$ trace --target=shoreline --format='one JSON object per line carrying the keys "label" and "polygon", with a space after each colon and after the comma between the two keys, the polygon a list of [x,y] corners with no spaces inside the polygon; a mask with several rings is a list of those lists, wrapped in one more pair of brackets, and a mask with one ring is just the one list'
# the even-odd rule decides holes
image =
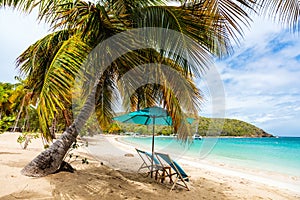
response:
{"label": "shoreline", "polygon": [[[300,195],[300,177],[294,176],[290,176],[288,177],[284,174],[273,172],[267,171],[255,170],[248,168],[237,166],[234,167],[230,165],[226,165],[221,162],[216,162],[211,160],[201,159],[203,160],[195,159],[185,156],[184,156],[177,161],[181,164],[180,165],[184,166],[190,171],[194,174],[193,168],[197,168],[199,170],[204,169],[212,173],[219,173],[220,175],[224,175],[234,177],[242,178],[251,181],[282,189],[288,190],[295,193]],[[110,140],[113,144],[115,140],[116,141],[115,145],[121,147],[121,144],[127,150],[134,147],[124,141],[118,139],[124,136],[114,136],[114,141]],[[196,173],[194,176],[198,177]]]}
{"label": "shoreline", "polygon": [[[206,136],[200,136],[203,138],[272,138],[276,139],[281,138],[300,138],[300,136],[278,136],[273,135],[268,137],[258,136],[230,136],[222,135],[208,136],[204,135]],[[151,137],[153,136],[149,134],[143,135],[145,134],[135,135],[131,135],[119,134],[121,135],[116,135],[114,136],[127,137]],[[165,137],[176,138],[176,136],[168,135],[155,135],[155,137]]]}
{"label": "shoreline", "polygon": [[[264,171],[270,174],[278,174],[295,179],[300,179],[300,171],[298,166],[296,162],[290,163],[291,165],[288,164],[279,160],[274,160],[279,164],[275,164],[272,160],[272,156],[285,156],[281,153],[278,155],[273,153],[270,157],[270,162],[268,159],[269,156],[262,151],[262,155],[257,155],[256,153],[248,155],[242,152],[241,155],[239,152],[235,153],[236,150],[230,149],[226,152],[229,145],[237,143],[237,151],[241,150],[247,152],[247,151],[251,152],[250,147],[244,147],[249,149],[244,150],[240,144],[239,139],[233,138],[229,138],[229,143],[225,142],[228,140],[221,138],[209,138],[211,140],[206,140],[206,138],[200,141],[200,146],[197,139],[196,141],[196,145],[178,145],[179,143],[171,141],[169,142],[164,142],[164,140],[158,140],[159,143],[156,147],[156,151],[166,151],[166,153],[175,155],[173,159],[184,157],[186,157],[190,160],[195,161],[210,161],[214,165],[230,166],[231,168],[240,169],[247,168],[247,169],[255,172],[260,171]],[[132,146],[137,146],[144,149],[149,151],[149,140],[147,143],[142,140],[144,138],[134,137],[127,137],[131,139],[121,139],[120,142],[125,143]],[[260,138],[241,138],[241,140],[246,139],[246,146],[252,143],[252,140],[248,141],[247,139],[254,139],[253,143],[254,142],[260,142]],[[278,144],[276,139],[263,138],[264,143],[273,143]],[[222,148],[223,141],[225,146],[224,148],[225,152],[222,152],[223,146]],[[268,151],[267,147],[266,149],[261,150],[264,151]],[[265,159],[261,159],[263,155]],[[158,138],[165,138],[163,137],[155,137]],[[174,138],[169,137],[170,140]]]}

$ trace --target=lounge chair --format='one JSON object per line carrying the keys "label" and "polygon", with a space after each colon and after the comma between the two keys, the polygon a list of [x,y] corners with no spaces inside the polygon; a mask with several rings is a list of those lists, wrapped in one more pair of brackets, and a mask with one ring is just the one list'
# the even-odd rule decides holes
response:
{"label": "lounge chair", "polygon": [[[162,177],[168,177],[170,178],[170,182],[173,182],[173,184],[170,191],[172,191],[177,183],[178,186],[179,185],[180,185],[188,190],[190,190],[187,184],[188,181],[189,183],[189,177],[181,167],[176,161],[172,160],[168,154],[161,153],[157,153],[156,151],[155,155],[158,160],[165,171],[164,174],[166,174],[166,175]],[[174,172],[169,172],[172,170],[167,171],[168,167],[173,169]],[[172,180],[172,176],[175,175],[176,177],[175,181]]]}
{"label": "lounge chair", "polygon": [[153,167],[152,164],[152,154],[148,152],[140,150],[140,149],[135,148],[137,152],[143,161],[143,162],[140,167],[139,166],[138,172],[143,169],[147,169],[148,174],[147,175],[151,174],[151,178],[153,172],[156,172],[155,177],[157,180],[158,171],[162,169],[160,163],[154,155],[153,158]]}

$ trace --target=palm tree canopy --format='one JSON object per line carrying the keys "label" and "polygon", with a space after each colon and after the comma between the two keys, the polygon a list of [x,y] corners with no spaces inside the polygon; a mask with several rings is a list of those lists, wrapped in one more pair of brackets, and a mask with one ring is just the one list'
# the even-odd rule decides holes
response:
{"label": "palm tree canopy", "polygon": [[[198,46],[194,48],[188,48],[188,53],[198,63],[197,67],[188,64],[187,60],[183,57],[169,51],[181,52],[173,48],[180,48],[170,41],[166,40],[156,48],[148,49],[142,49],[127,53],[114,61],[104,74],[99,78],[96,104],[98,115],[103,123],[107,124],[113,113],[112,96],[115,90],[127,91],[126,84],[120,84],[121,77],[136,66],[142,65],[149,62],[157,62],[170,66],[183,76],[192,90],[189,97],[192,106],[183,108],[173,92],[165,85],[146,85],[136,90],[129,99],[132,106],[139,104],[150,106],[157,103],[161,103],[167,107],[173,119],[179,119],[180,114],[183,110],[194,112],[200,109],[201,95],[193,81],[193,77],[201,77],[203,71],[211,65],[213,56],[223,56],[231,53],[232,41],[238,42],[243,33],[243,25],[249,26],[251,21],[249,13],[256,12],[278,20],[292,27],[296,27],[299,16],[299,2],[294,0],[285,1],[281,0],[260,0],[255,2],[251,0],[243,0],[181,1],[182,5],[178,7],[166,6],[166,1],[160,0],[118,0],[108,1],[102,0],[96,3],[84,1],[57,0],[53,1],[43,0],[39,1],[27,0],[0,0],[0,7],[10,6],[23,11],[30,12],[37,7],[39,11],[39,19],[51,24],[54,31],[31,46],[18,58],[18,65],[20,69],[28,78],[29,86],[34,90],[34,96],[38,96],[39,102],[38,112],[43,131],[47,134],[49,122],[57,109],[65,109],[65,102],[70,102],[70,90],[75,78],[88,54],[96,45],[118,33],[135,28],[154,27],[175,30],[197,42]],[[126,45],[119,41],[120,48]],[[107,56],[111,54],[117,52],[108,52]]]}
{"label": "palm tree canopy", "polygon": [[[298,19],[299,21],[300,6],[298,0],[259,0],[255,1],[251,0],[213,0],[209,1],[197,0],[179,0],[181,3],[181,7],[186,7],[193,8],[190,10],[195,10],[205,8],[204,11],[212,13],[219,12],[221,16],[224,16],[224,19],[241,19],[246,14],[243,10],[250,9],[257,13],[275,20],[277,20],[287,25],[291,28],[299,28]],[[37,1],[33,0],[0,0],[0,7],[12,7],[22,11],[31,12],[33,8],[38,7],[41,19],[48,15],[57,5],[61,5],[67,3],[72,3],[75,1],[65,0],[56,0],[52,1],[44,0]],[[128,14],[134,9],[152,6],[162,6],[167,4],[168,0],[115,0],[111,1],[105,0],[100,0],[98,4],[104,6],[107,10],[112,11],[118,16]]]}

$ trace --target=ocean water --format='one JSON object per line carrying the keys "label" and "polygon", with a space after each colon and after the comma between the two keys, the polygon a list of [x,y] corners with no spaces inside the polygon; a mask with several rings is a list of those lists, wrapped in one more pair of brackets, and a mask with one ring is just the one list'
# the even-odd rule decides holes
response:
{"label": "ocean water", "polygon": [[[201,140],[195,140],[191,142],[183,143],[172,137],[155,137],[155,151],[169,153],[175,160],[184,157],[189,157],[193,159],[205,159],[217,162],[241,167],[245,168],[263,170],[273,172],[278,172],[284,174],[300,177],[300,137],[290,137],[268,138],[204,138]],[[121,139],[127,143],[131,144],[131,145],[151,152],[152,137],[125,137]]]}

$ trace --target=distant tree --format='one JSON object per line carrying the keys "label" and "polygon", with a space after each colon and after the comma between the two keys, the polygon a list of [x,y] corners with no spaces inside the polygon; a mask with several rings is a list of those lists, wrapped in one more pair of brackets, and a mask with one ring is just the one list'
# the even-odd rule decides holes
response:
{"label": "distant tree", "polygon": [[113,134],[120,134],[118,133],[122,132],[122,128],[120,127],[118,123],[112,123],[108,129],[108,133]]}
{"label": "distant tree", "polygon": [[170,128],[166,127],[164,127],[159,133],[163,135],[168,136],[172,134],[172,130]]}
{"label": "distant tree", "polygon": [[5,131],[12,126],[16,118],[15,119],[15,114],[17,111],[18,107],[17,107],[14,105],[21,103],[17,100],[14,102],[11,98],[14,92],[15,87],[17,86],[16,84],[6,83],[1,83],[0,81],[0,132],[4,132]]}
{"label": "distant tree", "polygon": [[142,134],[147,134],[148,132],[147,127],[144,125],[139,125],[135,127],[134,132]]}
{"label": "distant tree", "polygon": [[13,91],[14,87],[14,85],[9,83],[1,83],[0,81],[0,120],[1,120],[3,116],[8,116],[12,114],[13,112],[12,107],[11,109],[11,104],[12,104],[9,100],[10,97]]}

